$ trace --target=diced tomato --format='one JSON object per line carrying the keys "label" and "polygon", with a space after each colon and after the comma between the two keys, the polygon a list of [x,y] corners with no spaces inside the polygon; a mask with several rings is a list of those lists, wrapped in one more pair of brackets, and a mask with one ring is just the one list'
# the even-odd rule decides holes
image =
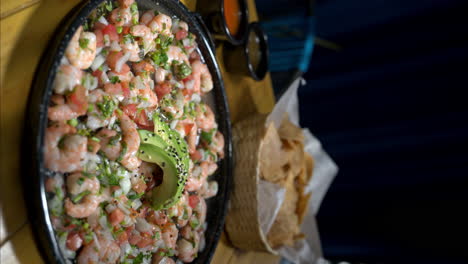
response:
{"label": "diced tomato", "polygon": [[139,217],[142,218],[146,218],[146,216],[148,212],[148,208],[147,206],[143,206],[138,210],[139,214]]}
{"label": "diced tomato", "polygon": [[197,161],[201,160],[202,156],[200,152],[201,151],[195,150],[194,152],[190,153],[190,156],[192,160]]}
{"label": "diced tomato", "polygon": [[202,159],[202,156],[200,151],[196,150],[191,153],[190,154],[191,159],[195,161],[198,161]]}
{"label": "diced tomato", "polygon": [[187,37],[188,36],[188,32],[184,29],[180,29],[176,34],[176,36],[175,36],[177,40],[181,40]]}
{"label": "diced tomato", "polygon": [[83,241],[79,234],[75,232],[70,232],[67,237],[66,243],[66,247],[71,250],[74,251],[78,250],[82,245],[83,243]]}
{"label": "diced tomato", "polygon": [[154,72],[155,70],[153,65],[148,62],[144,60],[141,61],[136,63],[133,63],[132,68],[133,66],[133,70],[135,73],[148,72]]}
{"label": "diced tomato", "polygon": [[102,71],[98,69],[99,70],[97,70],[93,72],[92,73],[93,76],[98,78],[99,80],[100,78],[103,73]]}
{"label": "diced tomato", "polygon": [[116,52],[114,51],[109,53],[106,59],[106,61],[109,67],[113,70],[115,70],[116,65],[118,61],[123,55],[123,53],[121,52]]}
{"label": "diced tomato", "polygon": [[130,33],[130,27],[126,26],[123,26],[122,31],[122,33],[120,34],[125,35]]}
{"label": "diced tomato", "polygon": [[190,195],[189,198],[189,203],[190,207],[195,208],[198,204],[200,201],[200,200],[199,196],[195,195]]}
{"label": "diced tomato", "polygon": [[172,89],[172,87],[170,83],[164,82],[160,84],[157,84],[155,87],[155,91],[159,100],[161,100],[165,95],[170,93]]}
{"label": "diced tomato", "polygon": [[132,245],[136,245],[140,242],[141,238],[139,235],[134,235],[132,234],[129,238],[128,242]]}
{"label": "diced tomato", "polygon": [[104,91],[109,94],[116,95],[123,95],[122,87],[120,83],[114,83],[116,84],[110,83],[106,83],[104,86]]}
{"label": "diced tomato", "polygon": [[186,135],[190,134],[191,131],[194,126],[194,124],[185,124],[184,128],[185,132]]}
{"label": "diced tomato", "polygon": [[91,153],[95,154],[99,151],[100,147],[100,146],[99,142],[93,140],[89,138],[88,137],[87,145],[88,151]]}
{"label": "diced tomato", "polygon": [[103,36],[102,31],[98,29],[99,30],[95,30],[94,33],[96,37],[96,47],[98,48],[103,46],[104,45],[103,40]]}
{"label": "diced tomato", "polygon": [[99,22],[96,22],[94,25],[94,29],[96,30],[100,30],[104,29],[107,25],[104,24]]}
{"label": "diced tomato", "polygon": [[122,108],[123,112],[132,119],[135,119],[136,114],[137,110],[137,105],[135,104],[129,104],[122,106]]}
{"label": "diced tomato", "polygon": [[138,193],[141,193],[145,191],[147,187],[146,183],[143,180],[139,180],[136,185],[135,183],[132,187],[133,190]]}
{"label": "diced tomato", "polygon": [[71,108],[75,111],[83,114],[86,113],[87,107],[88,107],[88,103],[86,93],[86,88],[81,85],[77,85],[72,93],[70,93],[67,97],[67,102],[69,102]]}
{"label": "diced tomato", "polygon": [[99,70],[97,70],[93,72],[92,71],[92,75],[98,79],[98,83],[100,87],[101,86],[103,85],[103,82],[101,77],[103,73],[102,71],[98,69]]}
{"label": "diced tomato", "polygon": [[130,96],[130,92],[129,83],[127,82],[122,81],[121,84],[123,94],[125,98],[129,98]]}
{"label": "diced tomato", "polygon": [[113,227],[117,225],[124,220],[124,213],[118,208],[114,209],[109,215],[109,220]]}
{"label": "diced tomato", "polygon": [[122,107],[123,112],[133,120],[139,127],[139,128],[151,131],[153,131],[154,127],[154,123],[150,120],[149,120],[145,111],[144,110],[138,111],[137,106],[136,104],[130,104]]}
{"label": "diced tomato", "polygon": [[201,58],[199,53],[195,50],[189,55],[189,58],[191,62],[196,60],[200,60]]}
{"label": "diced tomato", "polygon": [[142,236],[141,238],[140,236],[140,241],[135,245],[140,248],[144,248],[152,244],[153,242],[153,241],[150,237]]}
{"label": "diced tomato", "polygon": [[102,29],[103,36],[104,35],[109,35],[109,39],[112,41],[119,41],[119,36],[118,34],[115,26],[111,24],[108,25]]}
{"label": "diced tomato", "polygon": [[121,233],[120,233],[117,239],[120,245],[121,244],[122,244],[126,242],[127,240],[128,242],[128,236],[127,232],[123,232]]}

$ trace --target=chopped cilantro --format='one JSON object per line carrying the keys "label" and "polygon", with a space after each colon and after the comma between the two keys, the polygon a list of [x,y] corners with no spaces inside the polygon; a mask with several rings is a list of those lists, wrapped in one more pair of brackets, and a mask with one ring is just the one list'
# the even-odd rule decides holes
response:
{"label": "chopped cilantro", "polygon": [[117,105],[116,104],[109,96],[104,96],[102,102],[97,103],[97,105],[99,109],[104,117],[105,118],[109,118],[113,113]]}
{"label": "chopped cilantro", "polygon": [[87,191],[84,191],[80,193],[77,195],[72,199],[73,203],[77,203],[85,196],[91,193],[89,190],[85,190]]}
{"label": "chopped cilantro", "polygon": [[187,77],[192,73],[192,69],[187,63],[183,62],[178,64],[173,64],[173,70],[176,76],[179,80],[181,80]]}
{"label": "chopped cilantro", "polygon": [[83,49],[89,48],[88,47],[88,45],[90,40],[86,38],[81,38],[83,39],[79,39],[79,46]]}
{"label": "chopped cilantro", "polygon": [[136,2],[135,2],[130,6],[130,10],[134,13],[138,12],[138,7]]}
{"label": "chopped cilantro", "polygon": [[84,183],[85,179],[82,177],[80,177],[77,181],[78,185],[80,185],[80,186]]}
{"label": "chopped cilantro", "polygon": [[192,229],[194,229],[198,227],[199,223],[198,219],[196,218],[192,218],[190,222],[190,225]]}
{"label": "chopped cilantro", "polygon": [[209,132],[202,131],[200,137],[201,135],[201,138],[210,144],[211,144],[213,137],[216,132],[216,128],[211,129]]}
{"label": "chopped cilantro", "polygon": [[78,121],[75,117],[74,119],[68,120],[67,123],[72,126],[75,127],[78,125]]}
{"label": "chopped cilantro", "polygon": [[118,76],[112,76],[110,79],[111,83],[116,84],[116,83],[120,83],[120,80]]}
{"label": "chopped cilantro", "polygon": [[123,158],[127,152],[127,145],[125,141],[122,141],[121,145],[122,147],[122,149],[120,153],[118,158],[116,160],[117,162],[121,162]]}
{"label": "chopped cilantro", "polygon": [[63,149],[64,147],[66,136],[64,136],[61,138],[60,139],[58,143],[58,147],[59,149]]}

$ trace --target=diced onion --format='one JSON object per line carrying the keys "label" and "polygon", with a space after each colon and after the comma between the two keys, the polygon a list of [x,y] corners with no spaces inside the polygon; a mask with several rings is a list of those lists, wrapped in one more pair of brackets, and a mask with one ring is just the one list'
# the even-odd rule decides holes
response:
{"label": "diced onion", "polygon": [[94,242],[96,246],[96,247],[98,250],[99,251],[101,246],[100,245],[100,244],[97,237],[95,233],[93,232],[92,234]]}
{"label": "diced onion", "polygon": [[[113,51],[121,51],[121,48],[118,42],[114,40],[114,41],[111,42],[110,46],[110,50]],[[120,72],[120,71],[121,70],[117,71]]]}
{"label": "diced onion", "polygon": [[109,83],[110,81],[106,73],[106,72],[103,71],[102,76],[101,74],[101,79],[102,83]]}
{"label": "diced onion", "polygon": [[114,204],[110,203],[105,207],[106,212],[109,213],[110,213],[116,209],[116,206]]}
{"label": "diced onion", "polygon": [[135,224],[136,230],[138,230],[140,232],[148,232],[152,231],[152,225],[147,222],[144,218],[137,218],[136,221],[136,226]]}
{"label": "diced onion", "polygon": [[131,183],[129,178],[127,177],[128,178],[124,178],[119,181],[119,185],[120,185],[122,189],[121,189],[124,195],[125,193],[125,195],[130,191],[131,187]]}
{"label": "diced onion", "polygon": [[105,25],[108,25],[108,22],[104,16],[101,16],[98,20],[99,22]]}
{"label": "diced onion", "polygon": [[122,69],[123,65],[127,62],[130,57],[130,53],[126,52],[128,53],[124,53],[126,54],[120,58],[116,63],[115,70],[116,72],[120,72]]}
{"label": "diced onion", "polygon": [[95,71],[106,61],[106,58],[104,56],[100,55],[98,55],[94,60],[91,66],[91,68],[94,72]]}
{"label": "diced onion", "polygon": [[170,125],[170,128],[174,130],[176,128],[178,121],[179,120],[173,120]]}
{"label": "diced onion", "polygon": [[142,205],[142,201],[141,203],[140,199],[135,199],[132,203],[132,208],[136,210],[137,209]]}
{"label": "diced onion", "polygon": [[193,94],[192,95],[191,100],[195,102],[195,103],[199,103],[201,100],[201,98],[199,94],[195,93]]}
{"label": "diced onion", "polygon": [[125,215],[130,215],[130,211],[121,203],[120,202],[116,205],[124,212]]}
{"label": "diced onion", "polygon": [[103,43],[104,41],[104,46],[109,46],[110,44],[110,39],[109,34],[108,36],[107,34],[103,36],[103,41],[104,39]]}
{"label": "diced onion", "polygon": [[61,250],[61,251],[64,255],[65,258],[75,258],[75,252],[71,250],[68,249],[66,245],[67,238],[68,236],[68,232],[66,232],[59,236],[59,246]]}

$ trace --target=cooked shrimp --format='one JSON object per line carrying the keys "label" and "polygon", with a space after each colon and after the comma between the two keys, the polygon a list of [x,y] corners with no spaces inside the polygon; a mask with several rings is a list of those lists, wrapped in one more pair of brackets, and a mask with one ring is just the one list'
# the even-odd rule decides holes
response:
{"label": "cooked shrimp", "polygon": [[215,172],[218,167],[216,163],[212,162],[202,161],[199,165],[195,165],[191,173],[190,173],[186,183],[185,189],[191,192],[196,191],[198,191],[206,181],[207,177]]}
{"label": "cooked shrimp", "polygon": [[131,28],[130,33],[134,36],[139,38],[139,44],[143,46],[144,54],[145,54],[154,49],[155,47],[155,43],[153,40],[155,39],[156,35],[151,32],[151,29],[144,25],[136,25]]}
{"label": "cooked shrimp", "polygon": [[147,26],[154,32],[169,36],[171,35],[172,19],[168,16],[163,14],[159,14],[156,16],[154,16],[154,11],[153,14],[153,18],[148,22],[149,15],[148,13],[143,21],[147,22]]}
{"label": "cooked shrimp", "polygon": [[191,217],[189,221],[191,227],[196,230],[200,228],[205,223],[206,217],[206,212],[207,208],[205,200],[201,197],[198,196],[198,200],[199,200],[195,207],[193,208],[193,212]]}
{"label": "cooked shrimp", "polygon": [[98,241],[93,240],[90,244],[86,245],[79,254],[77,259],[78,264],[85,264],[108,263],[116,263],[120,256],[121,249],[115,242],[107,239],[102,236],[98,238]]}
{"label": "cooked shrimp", "polygon": [[128,41],[123,43],[122,42],[121,46],[123,50],[124,54],[125,53],[131,54],[130,55],[128,60],[132,62],[137,62],[141,60],[140,55],[140,48],[137,41]]}
{"label": "cooked shrimp", "polygon": [[176,245],[178,234],[178,229],[176,225],[174,223],[168,222],[162,228],[162,238],[164,242],[167,249],[174,249]]}
{"label": "cooked shrimp", "polygon": [[213,86],[213,83],[211,75],[208,68],[206,64],[204,64],[199,60],[194,60],[191,65],[192,69],[192,73],[195,81],[194,87],[194,91],[198,93],[201,91],[201,93],[207,93],[212,90]]}
{"label": "cooked shrimp", "polygon": [[75,86],[80,84],[84,72],[72,65],[62,64],[59,68],[56,75],[53,88],[55,93],[63,95],[68,92],[72,91]]}
{"label": "cooked shrimp", "polygon": [[186,137],[187,139],[189,153],[191,153],[195,152],[198,138],[198,136],[197,132],[198,128],[197,124],[193,120],[189,118],[186,118],[178,121],[175,130],[178,131],[181,136],[182,137]]}
{"label": "cooked shrimp", "polygon": [[192,262],[196,256],[200,242],[200,236],[198,232],[194,230],[188,225],[185,225],[181,230],[181,234],[183,238],[178,241],[177,244],[177,250],[178,252],[177,257],[182,261],[186,263]]}
{"label": "cooked shrimp", "polygon": [[86,69],[90,67],[94,60],[96,56],[96,35],[92,32],[83,32],[82,26],[80,26],[72,38],[65,52],[66,56],[72,65],[80,69]]}
{"label": "cooked shrimp", "polygon": [[119,0],[118,2],[120,6],[121,7],[126,8],[131,6],[134,2],[134,0]]}
{"label": "cooked shrimp", "polygon": [[223,134],[221,132],[217,131],[213,138],[211,143],[209,146],[210,150],[215,153],[221,158],[225,157],[224,156],[224,147],[225,143]]}
{"label": "cooked shrimp", "polygon": [[62,172],[73,172],[81,169],[80,163],[86,154],[87,148],[87,138],[73,133],[76,131],[73,127],[63,124],[58,124],[48,128],[47,127],[45,139],[45,147],[44,151],[45,157],[45,167],[51,170]]}
{"label": "cooked shrimp", "polygon": [[160,252],[156,252],[158,253],[154,253],[152,257],[152,261],[151,264],[175,264],[174,260],[169,257],[165,256],[161,256]]}
{"label": "cooked shrimp", "polygon": [[67,186],[68,192],[74,195],[76,195],[85,191],[89,191],[92,193],[96,193],[98,192],[100,187],[100,183],[98,179],[95,177],[90,178],[86,176],[79,172],[77,172],[68,176],[66,182],[67,182]]}
{"label": "cooked shrimp", "polygon": [[167,54],[168,58],[168,62],[170,65],[173,61],[184,62],[188,65],[189,65],[189,61],[187,55],[183,52],[181,48],[177,46],[171,45],[168,50]]}
{"label": "cooked shrimp", "polygon": [[114,161],[120,156],[122,149],[119,136],[117,132],[114,130],[109,130],[111,129],[104,128],[97,133],[96,136],[100,141],[99,143],[100,143],[101,150],[108,159]]}
{"label": "cooked shrimp", "polygon": [[140,138],[138,133],[136,124],[125,114],[121,113],[119,116],[120,124],[123,134],[123,140],[126,144],[127,150],[122,159],[121,164],[129,170],[136,170],[141,163],[141,160],[136,156],[140,143]]}
{"label": "cooked shrimp", "polygon": [[73,203],[70,199],[71,198],[67,198],[66,197],[64,206],[67,213],[69,215],[76,218],[85,218],[89,216],[98,208],[100,201],[99,197],[97,195],[93,194],[89,194],[84,197],[80,203],[76,204]]}
{"label": "cooked shrimp", "polygon": [[199,104],[201,105],[197,105],[196,110],[197,113],[196,118],[196,122],[197,126],[203,130],[208,132],[214,128],[215,128],[217,124],[216,125],[215,117],[213,112],[209,106],[205,104]]}
{"label": "cooked shrimp", "polygon": [[148,214],[147,219],[150,222],[158,225],[159,226],[163,226],[167,223],[168,219],[167,215],[166,215],[165,211],[161,210],[156,210],[158,211],[150,210],[152,211]]}
{"label": "cooked shrimp", "polygon": [[135,15],[131,12],[130,8],[117,8],[113,10],[109,16],[109,20],[116,26],[130,26]]}
{"label": "cooked shrimp", "polygon": [[60,104],[53,106],[49,107],[48,112],[48,118],[53,121],[66,121],[86,114],[87,109],[88,105],[87,98],[87,89],[80,85],[76,85],[73,92],[67,95],[65,104]]}
{"label": "cooked shrimp", "polygon": [[192,209],[189,205],[188,200],[188,192],[185,192],[181,197],[177,203],[175,205],[168,209],[168,214],[171,216],[176,217],[176,220],[179,227],[185,226],[188,222],[188,221],[192,214]]}
{"label": "cooked shrimp", "polygon": [[157,67],[154,74],[156,83],[163,83],[165,81],[167,73],[167,71],[161,67]]}
{"label": "cooked shrimp", "polygon": [[199,192],[202,197],[206,199],[210,198],[217,195],[218,189],[218,183],[215,181],[211,181],[209,182],[205,181],[202,186],[200,192]]}
{"label": "cooked shrimp", "polygon": [[137,63],[133,63],[132,66],[133,71],[138,75],[142,73],[150,73],[155,72],[155,68],[154,67],[151,63],[146,60],[143,60]]}
{"label": "cooked shrimp", "polygon": [[65,207],[67,214],[73,217],[78,218],[84,218],[90,216],[97,208],[101,200],[96,195],[100,188],[100,184],[99,180],[95,177],[89,178],[80,173],[75,173],[67,176],[67,188],[69,192],[73,195],[77,195],[86,191],[90,194],[85,195],[83,199],[79,204],[73,204],[69,197],[65,201]]}

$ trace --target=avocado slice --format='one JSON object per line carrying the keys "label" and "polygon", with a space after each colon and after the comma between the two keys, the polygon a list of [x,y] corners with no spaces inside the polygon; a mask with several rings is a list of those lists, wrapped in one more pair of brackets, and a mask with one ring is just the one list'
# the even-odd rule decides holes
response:
{"label": "avocado slice", "polygon": [[171,129],[158,113],[153,116],[153,120],[155,127],[155,133],[145,130],[138,130],[141,141],[139,152],[139,157],[144,161],[158,164],[163,170],[164,175],[162,184],[154,189],[152,195],[152,205],[155,210],[166,209],[170,207],[178,201],[183,191],[188,174],[189,164],[189,158],[187,145],[184,139],[180,137],[178,132]]}
{"label": "avocado slice", "polygon": [[156,210],[166,209],[172,206],[180,199],[185,183],[186,177],[179,177],[179,173],[177,169],[175,160],[169,156],[167,152],[162,148],[151,144],[144,144],[144,143],[139,146],[138,156],[141,160],[152,163],[155,163],[159,165],[163,171],[164,177],[161,184],[153,189],[152,202],[152,207]]}

